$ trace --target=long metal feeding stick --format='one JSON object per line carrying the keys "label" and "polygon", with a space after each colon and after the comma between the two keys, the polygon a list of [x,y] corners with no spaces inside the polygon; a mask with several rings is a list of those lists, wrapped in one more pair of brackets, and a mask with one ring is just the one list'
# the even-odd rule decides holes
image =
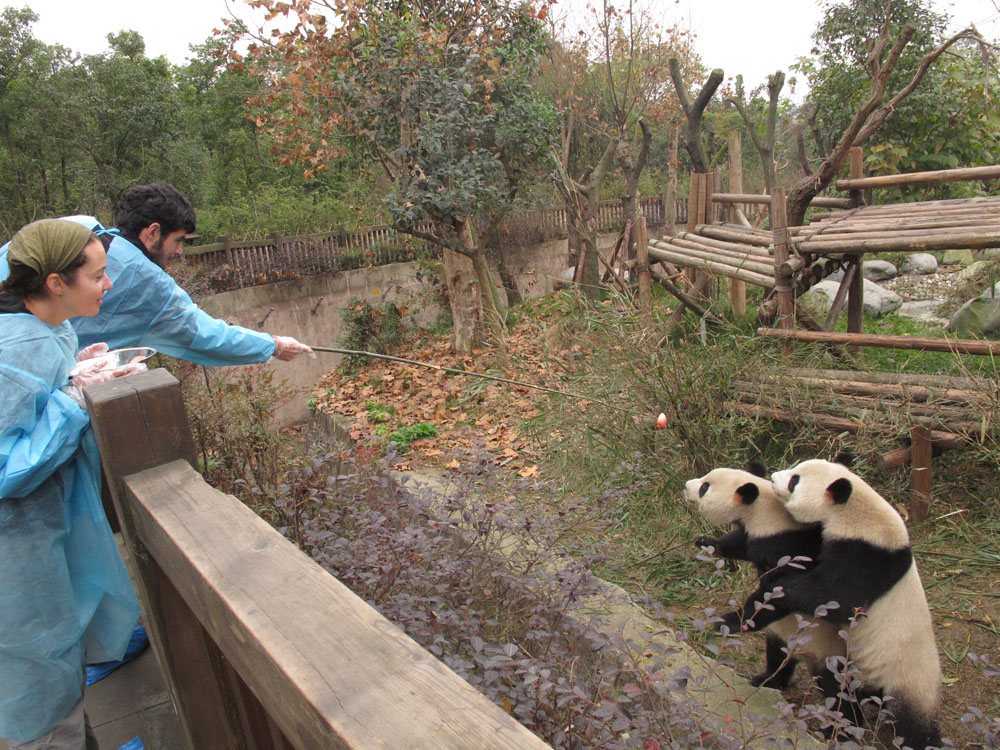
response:
{"label": "long metal feeding stick", "polygon": [[309,345],[313,351],[376,358],[437,370],[456,375],[475,377],[532,389],[567,397],[590,401],[627,414],[642,416],[639,412],[612,404],[590,396],[545,387],[507,378],[466,370],[445,367],[435,364],[371,352]]}

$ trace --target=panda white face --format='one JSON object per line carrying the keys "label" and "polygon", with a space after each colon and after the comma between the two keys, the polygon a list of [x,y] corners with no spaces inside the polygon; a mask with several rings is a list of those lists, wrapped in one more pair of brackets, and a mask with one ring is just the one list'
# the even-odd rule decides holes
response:
{"label": "panda white face", "polygon": [[685,484],[685,499],[695,504],[709,523],[716,525],[725,525],[743,519],[747,509],[757,501],[761,491],[761,479],[748,472],[735,469],[719,468],[713,470],[703,477],[690,480]]}
{"label": "panda white face", "polygon": [[820,459],[811,459],[800,463],[789,469],[773,473],[771,479],[775,492],[785,505],[786,509],[799,521],[805,523],[826,522],[838,508],[848,502],[853,490],[853,476],[844,465]]}

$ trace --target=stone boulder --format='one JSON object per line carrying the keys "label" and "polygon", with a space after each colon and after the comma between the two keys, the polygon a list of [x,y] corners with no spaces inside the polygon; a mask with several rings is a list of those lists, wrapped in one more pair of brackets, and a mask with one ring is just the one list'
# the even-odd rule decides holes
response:
{"label": "stone boulder", "polygon": [[980,338],[1000,339],[1000,282],[996,282],[992,288],[988,288],[978,297],[969,301],[958,310],[952,317],[948,325],[948,331],[965,337]]}
{"label": "stone boulder", "polygon": [[876,282],[891,279],[896,277],[898,273],[896,266],[892,263],[888,261],[875,259],[862,261],[862,273],[864,278]]}
{"label": "stone boulder", "polygon": [[913,253],[905,256],[900,269],[901,273],[906,274],[926,275],[936,273],[938,268],[938,262],[936,257],[929,253]]}
{"label": "stone boulder", "polygon": [[[900,308],[903,301],[900,296],[864,278],[863,284],[864,306],[864,315],[871,317],[877,317],[894,312]],[[804,305],[805,309],[814,315],[821,318],[828,314],[841,283],[827,279],[815,285],[799,298],[799,303]]]}
{"label": "stone boulder", "polygon": [[968,265],[972,263],[974,259],[971,249],[959,249],[957,250],[949,250],[945,251],[941,261],[943,265]]}

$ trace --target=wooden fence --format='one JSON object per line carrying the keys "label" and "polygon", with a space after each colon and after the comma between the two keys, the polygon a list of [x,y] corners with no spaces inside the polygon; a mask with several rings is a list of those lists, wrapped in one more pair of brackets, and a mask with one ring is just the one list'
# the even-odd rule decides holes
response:
{"label": "wooden fence", "polygon": [[132,559],[147,628],[191,750],[294,750],[384,748],[542,750],[549,747],[418,645],[235,498],[209,487],[194,469],[195,452],[178,381],[163,369],[87,388],[87,400],[126,547]]}
{"label": "wooden fence", "polygon": [[[185,249],[185,257],[207,275],[210,287],[215,291],[223,291],[299,277],[413,260],[422,247],[421,242],[389,225],[377,225],[349,231],[342,229],[330,232],[284,237],[275,232],[260,240],[232,241],[222,236],[215,243]],[[508,218],[502,228],[515,235],[519,226],[529,226],[541,240],[565,236],[567,229],[567,211],[563,206],[520,212]],[[621,201],[605,201],[600,204],[598,214],[598,231],[619,231],[625,222]],[[649,226],[663,226],[666,214],[663,196],[641,199],[642,210]],[[687,199],[678,199],[676,203],[676,222],[687,222]],[[431,227],[428,223],[417,228],[428,233]]]}

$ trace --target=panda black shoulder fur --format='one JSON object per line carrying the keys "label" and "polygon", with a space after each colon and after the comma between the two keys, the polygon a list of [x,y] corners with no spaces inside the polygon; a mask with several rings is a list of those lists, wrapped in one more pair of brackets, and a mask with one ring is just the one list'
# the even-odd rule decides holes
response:
{"label": "panda black shoulder fur", "polygon": [[[735,526],[730,532],[718,538],[698,537],[694,541],[697,546],[712,546],[720,557],[749,561],[756,567],[760,578],[759,589],[747,601],[742,612],[729,613],[724,620],[732,632],[739,630],[742,620],[754,614],[753,603],[773,586],[774,572],[782,558],[802,556],[816,559],[822,542],[819,524],[806,525],[792,518],[774,491],[762,465],[750,464],[752,472],[719,467],[703,477],[687,481],[685,489],[686,500],[696,504],[703,516],[712,524]],[[788,639],[800,629],[794,613],[771,624],[766,635],[766,670],[750,679],[754,686],[765,684],[780,689],[786,688],[793,677],[797,662],[796,658],[787,658],[785,650]],[[810,640],[796,650],[797,656],[805,659],[814,675],[825,670],[826,657],[846,654],[846,644],[839,636],[837,627],[829,622],[810,620],[807,631]]]}
{"label": "panda black shoulder fur", "polygon": [[844,465],[814,458],[772,475],[773,486],[790,514],[802,523],[823,525],[822,550],[815,566],[799,574],[782,578],[784,597],[775,611],[763,611],[754,619],[757,628],[789,611],[811,612],[832,600],[839,604],[839,609],[830,609],[823,619],[844,624],[860,609],[866,613],[850,631],[850,654],[869,693],[893,696],[887,706],[895,716],[897,736],[903,737],[906,746],[919,749],[941,745],[938,724],[941,672],[928,603],[913,559],[908,533],[902,518],[886,500]]}

